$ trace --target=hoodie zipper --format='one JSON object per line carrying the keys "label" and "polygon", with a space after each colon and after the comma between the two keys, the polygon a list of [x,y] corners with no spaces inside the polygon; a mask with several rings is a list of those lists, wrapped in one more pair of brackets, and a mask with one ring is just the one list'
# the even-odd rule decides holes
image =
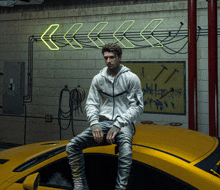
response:
{"label": "hoodie zipper", "polygon": [[113,122],[114,112],[115,103],[114,100],[114,83],[115,79],[114,77],[113,83],[112,87],[113,85],[113,111],[112,120]]}
{"label": "hoodie zipper", "polygon": [[118,76],[122,74],[121,73],[118,75],[116,75],[113,81],[113,85],[112,83],[113,89],[113,111],[112,120],[113,122],[114,112],[115,103],[114,98],[114,84],[116,77],[120,77]]}

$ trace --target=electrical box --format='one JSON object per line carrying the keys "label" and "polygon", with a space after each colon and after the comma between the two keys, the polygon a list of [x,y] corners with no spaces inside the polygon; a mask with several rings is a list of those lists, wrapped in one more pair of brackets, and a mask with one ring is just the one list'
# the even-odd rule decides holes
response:
{"label": "electrical box", "polygon": [[4,63],[3,72],[3,114],[23,114],[24,112],[23,98],[25,93],[25,62],[6,62]]}

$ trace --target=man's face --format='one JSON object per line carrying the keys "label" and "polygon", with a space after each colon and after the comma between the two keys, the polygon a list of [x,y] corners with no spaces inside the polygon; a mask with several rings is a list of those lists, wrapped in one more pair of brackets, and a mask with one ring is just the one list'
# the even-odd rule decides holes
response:
{"label": "man's face", "polygon": [[116,54],[116,57],[113,52],[104,52],[104,59],[109,70],[110,68],[110,70],[113,69],[118,68],[120,66],[121,56],[119,58]]}

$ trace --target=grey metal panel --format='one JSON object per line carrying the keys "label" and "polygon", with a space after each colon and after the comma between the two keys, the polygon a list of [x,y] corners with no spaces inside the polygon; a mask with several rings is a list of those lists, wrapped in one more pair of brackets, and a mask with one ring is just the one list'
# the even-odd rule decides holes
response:
{"label": "grey metal panel", "polygon": [[6,114],[23,114],[24,112],[23,99],[25,92],[25,62],[6,62],[4,63],[3,78],[3,113]]}

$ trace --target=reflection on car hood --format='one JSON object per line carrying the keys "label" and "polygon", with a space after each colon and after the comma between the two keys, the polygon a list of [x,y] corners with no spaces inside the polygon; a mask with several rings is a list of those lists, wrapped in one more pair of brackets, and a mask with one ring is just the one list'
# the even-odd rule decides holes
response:
{"label": "reflection on car hood", "polygon": [[145,146],[161,150],[180,157],[191,162],[192,162],[206,154],[211,153],[218,142],[217,139],[202,133],[195,131],[178,127],[169,126],[163,125],[138,124],[137,124],[136,127],[136,133],[134,136],[132,144],[142,145]]}

